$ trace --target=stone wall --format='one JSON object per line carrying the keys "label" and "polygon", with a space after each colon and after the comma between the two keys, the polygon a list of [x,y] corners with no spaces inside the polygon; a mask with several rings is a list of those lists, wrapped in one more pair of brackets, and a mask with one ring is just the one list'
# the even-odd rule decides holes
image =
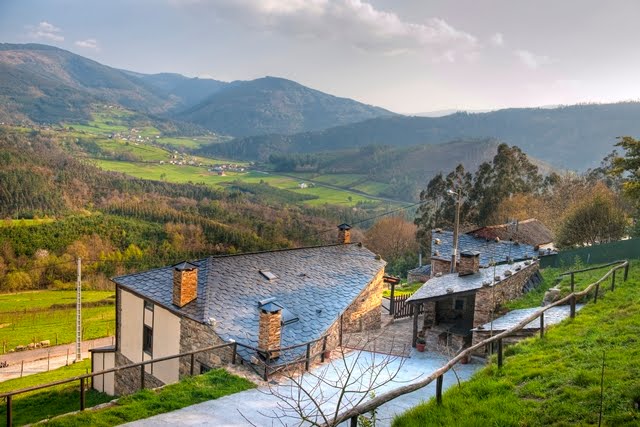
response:
{"label": "stone wall", "polygon": [[[211,326],[200,323],[186,317],[182,317],[180,327],[180,353],[185,353],[207,347],[223,344],[225,343],[213,330]],[[210,368],[219,367],[231,363],[233,355],[232,347],[199,353],[195,355],[195,359],[194,374],[199,374],[203,364]],[[189,356],[180,358],[180,376],[181,378],[190,374],[191,369]]]}
{"label": "stone wall", "polygon": [[[114,388],[115,394],[120,396],[124,395],[131,394],[141,389],[141,367],[135,367],[115,372],[115,384]],[[150,373],[151,365],[147,365],[145,368],[145,388],[156,388],[165,384]],[[115,367],[125,366],[134,363],[119,352],[115,352]]]}
{"label": "stone wall", "polygon": [[437,273],[444,274],[449,274],[451,266],[451,261],[444,259],[431,257],[431,277],[435,277]]}
{"label": "stone wall", "polygon": [[354,332],[360,332],[370,330],[379,329],[381,325],[381,313],[380,309],[382,302],[382,293],[384,289],[384,283],[383,279],[384,271],[382,268],[367,287],[358,295],[354,301],[345,311],[343,315],[343,333]]}
{"label": "stone wall", "polygon": [[[281,324],[282,316],[282,311],[270,312],[264,310],[260,310],[258,340],[258,349],[263,350],[271,350],[281,348],[281,334],[282,328]],[[279,352],[272,352],[270,356],[274,358],[279,357]]]}
{"label": "stone wall", "polygon": [[493,286],[485,286],[478,290],[476,294],[473,328],[482,325],[491,320],[491,314],[505,302],[518,298],[523,294],[523,288],[530,276],[537,272],[539,266],[537,262],[533,263],[519,271],[515,271],[512,275],[501,281]]}

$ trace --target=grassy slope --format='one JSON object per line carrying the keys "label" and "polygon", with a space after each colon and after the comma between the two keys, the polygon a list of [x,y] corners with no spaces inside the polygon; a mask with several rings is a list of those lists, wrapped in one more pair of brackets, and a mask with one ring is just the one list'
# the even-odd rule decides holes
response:
{"label": "grassy slope", "polygon": [[[23,345],[48,339],[52,345],[58,344],[69,343],[75,341],[75,309],[45,309],[53,304],[75,303],[75,291],[35,291],[0,295],[0,354],[2,350],[2,344],[6,343],[6,350],[14,348],[18,345]],[[103,306],[82,308],[83,339],[92,339],[112,335],[115,328],[115,312],[113,304]],[[83,291],[83,302],[98,301],[113,297],[113,291]]]}
{"label": "grassy slope", "polygon": [[[79,414],[69,415],[48,423],[57,426],[110,426],[148,417],[255,387],[251,382],[228,373],[221,368],[203,375],[186,379],[179,383],[171,385],[157,391],[145,390],[120,399],[116,406],[98,411],[89,411]],[[14,425],[21,425],[34,422],[79,409],[79,394],[78,387],[75,383],[71,385],[63,385],[43,391],[35,392],[14,398],[13,407],[13,417]],[[0,383],[0,393],[38,385],[85,374],[90,370],[90,360],[88,360],[52,371]],[[110,401],[113,397],[91,390],[87,392],[87,407]],[[6,419],[6,407],[0,404],[0,424]]]}
{"label": "grassy slope", "polygon": [[[453,388],[446,392],[440,407],[433,401],[420,405],[395,419],[393,426],[477,426],[521,426],[598,424],[600,380],[603,350],[606,355],[604,384],[603,425],[639,425],[640,413],[635,407],[640,399],[640,368],[637,362],[640,358],[640,267],[636,260],[630,272],[629,282],[619,283],[615,292],[609,292],[596,304],[591,303],[581,310],[576,318],[550,329],[543,340],[530,339],[507,349],[504,368],[499,371],[494,363],[481,371],[459,388]],[[580,287],[587,285],[586,275],[577,279]],[[605,274],[601,271],[595,275]]]}
{"label": "grassy slope", "polygon": [[[79,384],[73,383],[54,387],[14,397],[12,406],[13,412],[13,425],[21,425],[35,422],[39,420],[79,409]],[[0,393],[48,383],[84,374],[90,371],[90,359],[51,371],[33,375],[0,383]],[[91,390],[86,393],[86,403],[88,407],[110,401],[113,397]],[[6,419],[6,405],[0,405],[0,423],[4,423]]]}
{"label": "grassy slope", "polygon": [[215,369],[203,375],[185,379],[179,383],[170,385],[158,390],[144,390],[120,399],[115,406],[95,411],[88,411],[81,413],[67,416],[48,422],[47,425],[54,426],[111,426],[149,417],[162,413],[173,411],[184,407],[205,401],[214,399],[256,387],[250,381],[233,375],[222,369]]}

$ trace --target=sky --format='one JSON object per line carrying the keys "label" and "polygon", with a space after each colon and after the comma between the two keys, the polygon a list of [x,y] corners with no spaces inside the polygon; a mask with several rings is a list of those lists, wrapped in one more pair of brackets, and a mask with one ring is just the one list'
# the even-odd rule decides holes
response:
{"label": "sky", "polygon": [[637,42],[637,23],[640,16],[640,0],[627,0],[293,0],[0,0],[0,43],[46,43],[83,55],[109,66],[145,73],[172,72],[227,81],[253,79],[268,75],[287,78],[322,91],[408,114],[454,109],[474,110],[596,102],[611,102],[640,99],[640,58]]}

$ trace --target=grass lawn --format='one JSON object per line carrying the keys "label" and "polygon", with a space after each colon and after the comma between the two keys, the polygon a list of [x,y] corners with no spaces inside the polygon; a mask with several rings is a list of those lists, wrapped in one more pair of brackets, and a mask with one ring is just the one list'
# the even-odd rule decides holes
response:
{"label": "grass lawn", "polygon": [[[12,408],[14,425],[22,425],[32,423],[49,417],[74,411],[79,409],[79,382],[58,386],[17,396],[13,398]],[[21,378],[0,382],[0,393],[44,384],[85,374],[91,370],[90,358],[81,362],[47,372],[32,375]],[[94,406],[114,399],[104,394],[91,390],[86,392],[86,407]],[[0,419],[3,424],[6,419],[6,405],[0,405]]]}
{"label": "grass lawn", "polygon": [[215,369],[202,375],[184,379],[178,383],[170,385],[158,390],[144,390],[122,398],[112,407],[70,415],[48,422],[47,425],[54,426],[111,426],[133,421],[172,411],[201,402],[218,398],[231,394],[250,389],[256,386],[249,381],[231,374],[223,369]]}
{"label": "grass lawn", "polygon": [[[397,296],[409,295],[412,294],[420,288],[424,284],[420,282],[409,284],[403,281],[400,285],[396,286],[394,295]],[[390,289],[385,289],[383,292],[383,297],[390,297],[390,293],[391,293]]]}
{"label": "grass lawn", "polygon": [[[442,407],[432,400],[408,411],[394,420],[393,427],[416,426],[528,426],[551,425],[561,426],[598,424],[600,401],[600,386],[603,352],[605,357],[603,415],[603,425],[620,426],[640,425],[640,413],[637,408],[640,401],[640,295],[640,261],[633,260],[628,282],[617,281],[616,292],[606,292],[597,304],[589,303],[578,314],[576,318],[549,329],[544,339],[528,339],[506,349],[504,366],[500,371],[494,361],[461,386],[451,388],[444,394]],[[584,288],[607,269],[576,276],[577,289]]]}
{"label": "grass lawn", "polygon": [[[17,346],[45,340],[49,340],[51,345],[69,343],[75,341],[75,308],[62,308],[58,309],[48,308],[55,304],[75,304],[75,291],[35,291],[0,295],[0,353],[5,345],[7,351]],[[83,339],[93,339],[113,335],[115,328],[115,306],[111,304],[97,307],[86,307],[82,309],[83,332]],[[93,302],[105,300],[113,302],[113,291],[83,291],[83,302]]]}

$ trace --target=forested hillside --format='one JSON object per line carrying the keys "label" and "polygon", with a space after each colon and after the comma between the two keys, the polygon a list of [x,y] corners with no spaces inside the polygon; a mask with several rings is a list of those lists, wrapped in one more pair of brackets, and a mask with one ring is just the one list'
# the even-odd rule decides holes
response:
{"label": "forested hillside", "polygon": [[285,134],[323,129],[333,126],[357,122],[376,117],[395,115],[384,109],[360,103],[350,99],[333,96],[304,86],[289,80],[273,77],[266,77],[254,80],[232,82],[196,106],[177,115],[177,119],[195,123],[216,132],[236,136],[242,136],[281,133]]}
{"label": "forested hillside", "polygon": [[458,113],[439,118],[398,116],[373,119],[358,123],[335,127],[321,131],[286,135],[271,135],[250,137],[234,140],[228,143],[203,148],[203,152],[211,154],[222,154],[238,158],[265,160],[273,153],[310,153],[323,152],[374,145],[385,145],[397,147],[425,144],[437,144],[458,139],[479,138],[494,138],[511,145],[517,145],[529,155],[550,163],[555,167],[582,170],[596,166],[602,158],[612,150],[617,136],[640,134],[640,102],[626,102],[613,104],[576,105],[550,109],[530,108],[508,109],[485,113]]}
{"label": "forested hillside", "polygon": [[[279,194],[280,190],[266,186],[265,190],[240,185],[218,190],[205,185],[179,184],[137,179],[114,173],[105,172],[88,163],[72,157],[61,148],[60,136],[53,132],[0,127],[0,216],[5,219],[0,221],[0,290],[30,289],[50,286],[57,280],[63,283],[73,279],[72,260],[79,255],[87,260],[87,283],[106,284],[106,278],[133,268],[139,269],[205,255],[288,247],[332,241],[335,233],[320,232],[333,229],[337,221],[351,220],[364,213],[355,213],[350,209],[298,207]],[[67,145],[69,151],[80,150],[79,146]]]}

